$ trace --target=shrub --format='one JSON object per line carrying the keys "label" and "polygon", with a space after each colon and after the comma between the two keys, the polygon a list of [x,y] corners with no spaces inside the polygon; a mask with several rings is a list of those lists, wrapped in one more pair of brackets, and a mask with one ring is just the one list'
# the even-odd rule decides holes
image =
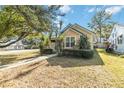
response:
{"label": "shrub", "polygon": [[121,58],[124,58],[124,55],[120,55]]}
{"label": "shrub", "polygon": [[43,46],[49,48],[51,43],[50,39],[48,38],[50,37],[44,36]]}
{"label": "shrub", "polygon": [[93,50],[82,50],[82,57],[85,58],[92,58],[94,53]]}
{"label": "shrub", "polygon": [[29,45],[24,47],[26,48],[24,49],[31,49],[31,46]]}
{"label": "shrub", "polygon": [[82,34],[80,37],[79,44],[79,49],[90,49],[90,44],[87,37],[85,35],[85,38]]}
{"label": "shrub", "polygon": [[53,53],[53,49],[43,49],[43,53],[46,54],[52,54]]}
{"label": "shrub", "polygon": [[114,52],[113,48],[106,48],[106,52],[109,53],[113,53]]}
{"label": "shrub", "polygon": [[39,45],[40,51],[41,56],[43,53],[43,45],[41,44]]}
{"label": "shrub", "polygon": [[65,49],[62,51],[62,55],[65,56],[79,57],[86,58],[92,58],[94,53],[93,50],[89,50],[88,48],[88,50],[78,49]]}

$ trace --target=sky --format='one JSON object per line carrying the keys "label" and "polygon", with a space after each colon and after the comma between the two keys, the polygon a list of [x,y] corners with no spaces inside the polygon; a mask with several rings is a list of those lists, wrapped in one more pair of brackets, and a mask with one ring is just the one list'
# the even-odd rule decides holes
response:
{"label": "sky", "polygon": [[62,13],[66,13],[67,14],[63,17],[58,17],[58,20],[63,20],[64,24],[63,22],[63,28],[69,24],[69,23],[73,24],[76,23],[84,27],[89,29],[88,27],[88,23],[90,22],[92,17],[94,16],[96,12],[101,10],[102,9],[106,9],[104,10],[108,13],[112,13],[112,17],[111,20],[120,24],[124,24],[124,6],[114,5],[96,5],[98,6],[92,5],[72,5],[68,6],[70,5],[66,5],[62,7],[61,6],[60,10]]}

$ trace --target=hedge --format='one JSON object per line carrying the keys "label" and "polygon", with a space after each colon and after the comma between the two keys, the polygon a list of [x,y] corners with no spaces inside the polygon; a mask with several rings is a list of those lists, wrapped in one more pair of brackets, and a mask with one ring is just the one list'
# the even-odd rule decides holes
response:
{"label": "hedge", "polygon": [[48,48],[43,48],[45,47],[41,44],[39,45],[40,51],[41,56],[43,54],[52,54],[53,53],[53,49],[50,48],[46,49]]}
{"label": "hedge", "polygon": [[53,49],[43,49],[42,53],[43,51],[43,54],[52,54],[53,53]]}
{"label": "hedge", "polygon": [[87,49],[63,49],[62,51],[62,55],[65,56],[77,57],[88,58],[92,58],[94,53],[93,50]]}

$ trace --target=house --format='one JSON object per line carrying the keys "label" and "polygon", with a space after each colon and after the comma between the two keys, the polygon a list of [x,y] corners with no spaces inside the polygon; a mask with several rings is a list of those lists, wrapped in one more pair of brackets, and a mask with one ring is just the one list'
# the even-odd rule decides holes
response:
{"label": "house", "polygon": [[100,36],[96,36],[97,40],[96,44],[95,42],[95,47],[100,48],[106,48],[107,39],[103,37],[102,36],[100,40]]}
{"label": "house", "polygon": [[90,42],[91,49],[95,48],[94,47],[95,39],[95,34],[91,31],[86,28],[83,27],[77,24],[72,24],[74,25],[70,24],[66,26],[62,31],[61,35],[63,35],[64,36],[63,41],[63,48],[65,49],[69,49],[74,48],[74,45],[75,47],[78,43],[80,39],[80,36],[83,35],[87,37],[89,42]]}
{"label": "house", "polygon": [[24,45],[22,42],[22,40],[19,41],[7,47],[0,49],[3,50],[20,50],[24,49],[25,46]]}
{"label": "house", "polygon": [[111,45],[112,46],[113,46],[115,52],[122,53],[124,53],[124,25],[119,24],[115,24],[112,31],[110,36],[108,40]]}

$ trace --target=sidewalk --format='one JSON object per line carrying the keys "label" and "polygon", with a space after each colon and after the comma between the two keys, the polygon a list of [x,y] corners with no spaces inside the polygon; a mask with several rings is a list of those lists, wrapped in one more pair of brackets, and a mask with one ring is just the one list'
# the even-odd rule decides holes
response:
{"label": "sidewalk", "polygon": [[0,66],[0,70],[3,70],[12,68],[23,65],[33,63],[41,62],[43,60],[53,57],[57,56],[57,54],[50,54],[52,55],[42,56],[38,57],[24,60],[20,61],[19,61],[16,63],[5,65]]}

